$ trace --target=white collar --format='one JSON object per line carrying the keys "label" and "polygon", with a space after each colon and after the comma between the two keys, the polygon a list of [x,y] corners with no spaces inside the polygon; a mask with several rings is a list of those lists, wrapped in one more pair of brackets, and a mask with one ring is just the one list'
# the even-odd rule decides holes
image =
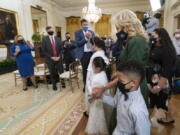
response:
{"label": "white collar", "polygon": [[139,96],[139,94],[141,94],[140,90],[140,86],[137,90],[129,92],[127,94],[129,98],[137,98],[135,97]]}

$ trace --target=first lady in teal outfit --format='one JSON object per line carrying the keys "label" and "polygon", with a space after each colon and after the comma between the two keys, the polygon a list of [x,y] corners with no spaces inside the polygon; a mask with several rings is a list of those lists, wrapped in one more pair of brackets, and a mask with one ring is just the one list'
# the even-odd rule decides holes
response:
{"label": "first lady in teal outfit", "polygon": [[[124,9],[117,13],[112,22],[116,24],[115,25],[117,32],[117,38],[121,38],[122,40],[126,40],[126,44],[124,49],[120,55],[118,59],[118,61],[122,61],[121,62],[130,60],[134,60],[139,61],[145,64],[148,62],[149,52],[148,40],[148,36],[143,27],[140,21],[137,17],[135,13],[127,9]],[[99,98],[105,90],[113,87],[117,85],[118,79],[119,78],[117,78],[105,85],[100,87],[93,88],[93,97],[95,98]],[[148,105],[148,89],[146,81],[146,78],[141,84],[141,92],[147,105]],[[114,127],[115,129],[116,123],[116,112],[115,109],[112,115],[112,120],[110,123],[110,134],[112,134]]]}
{"label": "first lady in teal outfit", "polygon": [[34,72],[34,64],[33,57],[31,53],[31,51],[32,51],[34,47],[29,43],[25,42],[24,38],[20,35],[18,35],[15,37],[15,41],[14,43],[11,47],[11,55],[15,57],[16,57],[16,61],[19,73],[20,73],[23,83],[23,90],[27,90],[27,78],[30,77],[34,86],[37,88],[37,85],[35,81]]}

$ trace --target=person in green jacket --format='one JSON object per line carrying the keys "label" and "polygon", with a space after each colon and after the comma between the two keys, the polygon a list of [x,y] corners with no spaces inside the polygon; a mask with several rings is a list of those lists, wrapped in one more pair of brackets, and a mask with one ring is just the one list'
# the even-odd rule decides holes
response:
{"label": "person in green jacket", "polygon": [[[124,9],[117,13],[117,14],[114,18],[113,23],[114,21],[117,31],[117,38],[122,38],[120,39],[126,41],[125,49],[124,49],[117,60],[121,62],[131,60],[136,60],[144,63],[145,65],[148,61],[149,51],[148,40],[148,36],[143,27],[140,21],[137,17],[135,13],[130,10],[126,9]],[[92,92],[93,98],[98,98],[102,96],[103,92],[107,89],[112,88],[116,86],[118,81],[118,78],[115,78],[114,80],[110,82],[103,86],[93,88],[93,94]],[[146,81],[146,78],[141,84],[141,92],[148,107],[148,89]],[[114,110],[112,114],[112,121],[110,124],[110,133],[111,135],[116,125],[116,110]]]}

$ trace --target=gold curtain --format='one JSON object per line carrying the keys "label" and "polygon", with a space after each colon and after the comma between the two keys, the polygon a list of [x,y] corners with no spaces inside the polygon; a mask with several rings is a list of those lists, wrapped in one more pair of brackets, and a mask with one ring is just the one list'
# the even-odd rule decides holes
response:
{"label": "gold curtain", "polygon": [[102,15],[101,19],[95,24],[95,32],[101,37],[104,35],[111,36],[111,15]]}
{"label": "gold curtain", "polygon": [[159,27],[161,27],[162,28],[164,24],[164,12],[159,12],[161,13],[161,17],[159,21]]}
{"label": "gold curtain", "polygon": [[80,21],[80,17],[69,17],[67,18],[66,19],[66,23],[67,27],[66,25],[67,31],[68,32],[69,32],[71,36],[71,39],[75,39],[75,33],[74,35],[75,31],[76,31],[80,29],[81,28]]}

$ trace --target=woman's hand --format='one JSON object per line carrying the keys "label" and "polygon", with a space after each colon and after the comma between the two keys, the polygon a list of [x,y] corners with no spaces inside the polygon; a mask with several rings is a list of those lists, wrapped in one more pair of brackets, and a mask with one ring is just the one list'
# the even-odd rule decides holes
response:
{"label": "woman's hand", "polygon": [[161,91],[161,87],[158,85],[157,85],[153,87],[151,92],[154,94],[159,93]]}
{"label": "woman's hand", "polygon": [[94,87],[92,90],[92,97],[96,99],[101,98],[105,90],[105,87],[103,86],[97,86],[99,87]]}
{"label": "woman's hand", "polygon": [[26,43],[31,49],[35,47],[30,43],[31,42],[27,40]]}
{"label": "woman's hand", "polygon": [[20,50],[21,49],[17,48],[15,50],[14,56],[17,56],[19,54]]}
{"label": "woman's hand", "polygon": [[115,87],[118,81],[118,78],[115,78],[115,79],[103,86],[96,87],[92,89],[92,97],[96,99],[100,98],[103,94],[106,89],[109,89]]}

